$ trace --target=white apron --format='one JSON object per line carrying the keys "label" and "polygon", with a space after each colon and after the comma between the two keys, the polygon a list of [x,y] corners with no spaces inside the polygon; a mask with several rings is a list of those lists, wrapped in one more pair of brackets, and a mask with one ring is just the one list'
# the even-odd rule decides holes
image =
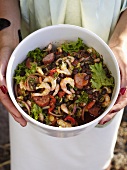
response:
{"label": "white apron", "polygon": [[[82,133],[78,136],[67,138],[57,138],[46,135],[36,131],[29,123],[25,128],[22,127],[17,123],[10,117],[10,132],[11,154],[11,170],[102,170],[107,168],[113,156],[113,152],[115,145],[117,137],[118,130],[121,120],[123,111],[120,111],[111,122],[104,126],[95,127],[86,133]],[[127,0],[35,0],[20,0],[21,4],[22,18],[22,31],[23,37],[27,36],[30,33],[39,28],[54,24],[71,24],[81,26],[91,30],[97,34],[106,42],[107,42],[114,28],[121,11],[125,10]]]}
{"label": "white apron", "polygon": [[74,137],[66,138],[60,138],[52,137],[37,131],[31,126],[29,124],[24,128],[15,122],[11,116],[10,123],[10,134],[11,140],[10,138],[11,146],[11,170],[103,170],[107,168],[113,156],[113,152],[117,137],[117,134],[121,119],[122,115],[122,111],[121,110],[109,124],[102,127],[96,127],[91,130],[87,133],[86,132]]}

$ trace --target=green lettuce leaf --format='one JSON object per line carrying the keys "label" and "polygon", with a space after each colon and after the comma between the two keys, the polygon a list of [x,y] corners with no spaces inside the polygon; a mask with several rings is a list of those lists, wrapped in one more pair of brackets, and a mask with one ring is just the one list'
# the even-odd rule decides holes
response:
{"label": "green lettuce leaf", "polygon": [[62,47],[64,51],[70,53],[70,54],[74,52],[77,52],[82,49],[85,48],[87,49],[88,47],[84,44],[82,39],[78,38],[78,40],[73,42],[66,43],[62,44]]}
{"label": "green lettuce leaf", "polygon": [[36,120],[38,120],[39,116],[40,112],[41,114],[42,112],[41,106],[40,108],[37,104],[33,104],[33,106],[31,108],[32,117]]}

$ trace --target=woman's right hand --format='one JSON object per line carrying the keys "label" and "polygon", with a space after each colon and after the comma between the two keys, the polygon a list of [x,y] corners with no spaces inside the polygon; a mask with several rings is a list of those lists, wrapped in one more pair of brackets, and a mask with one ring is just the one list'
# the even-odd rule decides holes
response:
{"label": "woman's right hand", "polygon": [[[7,92],[6,94],[6,86],[7,88],[6,81],[6,70],[8,62],[12,52],[12,49],[9,47],[2,47],[0,50],[0,89],[1,87],[0,92],[0,100],[1,102],[7,110],[13,117],[17,122],[21,124],[21,126],[26,126],[27,122],[22,116],[16,108],[12,102],[8,94]],[[2,91],[2,90],[4,86],[5,90]],[[3,93],[4,91],[5,93],[5,94]]]}

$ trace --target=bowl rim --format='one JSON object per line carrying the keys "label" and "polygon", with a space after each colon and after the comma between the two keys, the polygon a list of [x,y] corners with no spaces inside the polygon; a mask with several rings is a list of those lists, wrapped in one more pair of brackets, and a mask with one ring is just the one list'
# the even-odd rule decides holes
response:
{"label": "bowl rim", "polygon": [[[8,89],[10,89],[8,93],[9,93],[10,99],[11,97],[12,102],[24,118],[25,118],[30,122],[42,128],[49,130],[55,131],[70,132],[74,131],[81,130],[90,126],[97,122],[98,123],[110,110],[114,104],[117,98],[119,92],[120,86],[120,75],[119,66],[114,54],[111,50],[110,48],[98,35],[91,31],[85,28],[78,26],[66,24],[60,24],[56,25],[53,25],[42,28],[39,29],[30,34],[21,41],[12,53],[8,63],[6,74],[6,80]],[[11,71],[12,66],[15,54],[16,54],[24,42],[27,42],[28,39],[30,39],[37,34],[46,30],[47,31],[51,29],[56,29],[58,28],[64,28],[77,29],[77,31],[84,31],[84,33],[91,34],[91,36],[98,40],[107,49],[111,56],[113,56],[113,60],[115,64],[116,68],[117,66],[116,72],[117,70],[118,83],[116,87],[116,89],[117,93],[115,94],[113,100],[112,98],[112,103],[110,103],[110,109],[109,107],[98,117],[92,121],[89,121],[91,122],[79,126],[63,128],[57,127],[52,126],[44,124],[32,118],[26,113],[24,112],[18,104],[13,93],[13,89],[12,91],[11,86],[10,79],[7,77],[10,77]]]}

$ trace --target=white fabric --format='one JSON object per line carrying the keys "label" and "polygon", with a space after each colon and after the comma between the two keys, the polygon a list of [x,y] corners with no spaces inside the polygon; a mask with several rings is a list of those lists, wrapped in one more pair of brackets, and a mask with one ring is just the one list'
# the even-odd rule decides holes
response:
{"label": "white fabric", "polygon": [[10,123],[11,149],[11,170],[29,170],[27,169],[34,170],[73,170],[103,170],[107,168],[113,156],[113,151],[117,136],[117,133],[121,119],[122,115],[122,111],[117,114],[117,115],[112,121],[109,125],[102,127],[98,128],[96,127],[87,133],[82,133],[78,136],[67,138],[57,138],[46,135],[36,131],[33,127],[28,124],[27,127],[23,128],[14,121],[11,116]]}
{"label": "white fabric", "polygon": [[103,40],[107,42],[109,37],[109,35],[113,30],[115,26],[121,11],[125,9],[127,4],[127,0],[35,0],[37,1],[31,0],[20,0],[21,4],[21,9],[23,18],[22,18],[26,28],[24,31],[23,35],[26,35],[32,32],[37,29],[50,25],[63,24],[69,24],[81,26],[86,28],[94,32],[100,36]]}
{"label": "white fabric", "polygon": [[[11,170],[54,170],[78,170],[102,170],[106,168],[110,162],[113,155],[113,151],[115,144],[118,130],[122,115],[122,110],[115,117],[107,126],[96,127],[87,133],[83,133],[78,136],[73,137],[69,138],[56,138],[45,135],[40,133],[35,130],[28,123],[27,127],[23,128],[19,125],[10,117],[10,128],[11,150]],[[35,30],[49,25],[56,24],[72,24],[81,26],[91,30],[100,36],[103,40],[107,42],[111,33],[115,27],[116,23],[121,11],[123,11],[126,7],[127,0],[35,0],[20,0],[21,4],[22,18],[23,23],[22,32],[24,37]]]}

